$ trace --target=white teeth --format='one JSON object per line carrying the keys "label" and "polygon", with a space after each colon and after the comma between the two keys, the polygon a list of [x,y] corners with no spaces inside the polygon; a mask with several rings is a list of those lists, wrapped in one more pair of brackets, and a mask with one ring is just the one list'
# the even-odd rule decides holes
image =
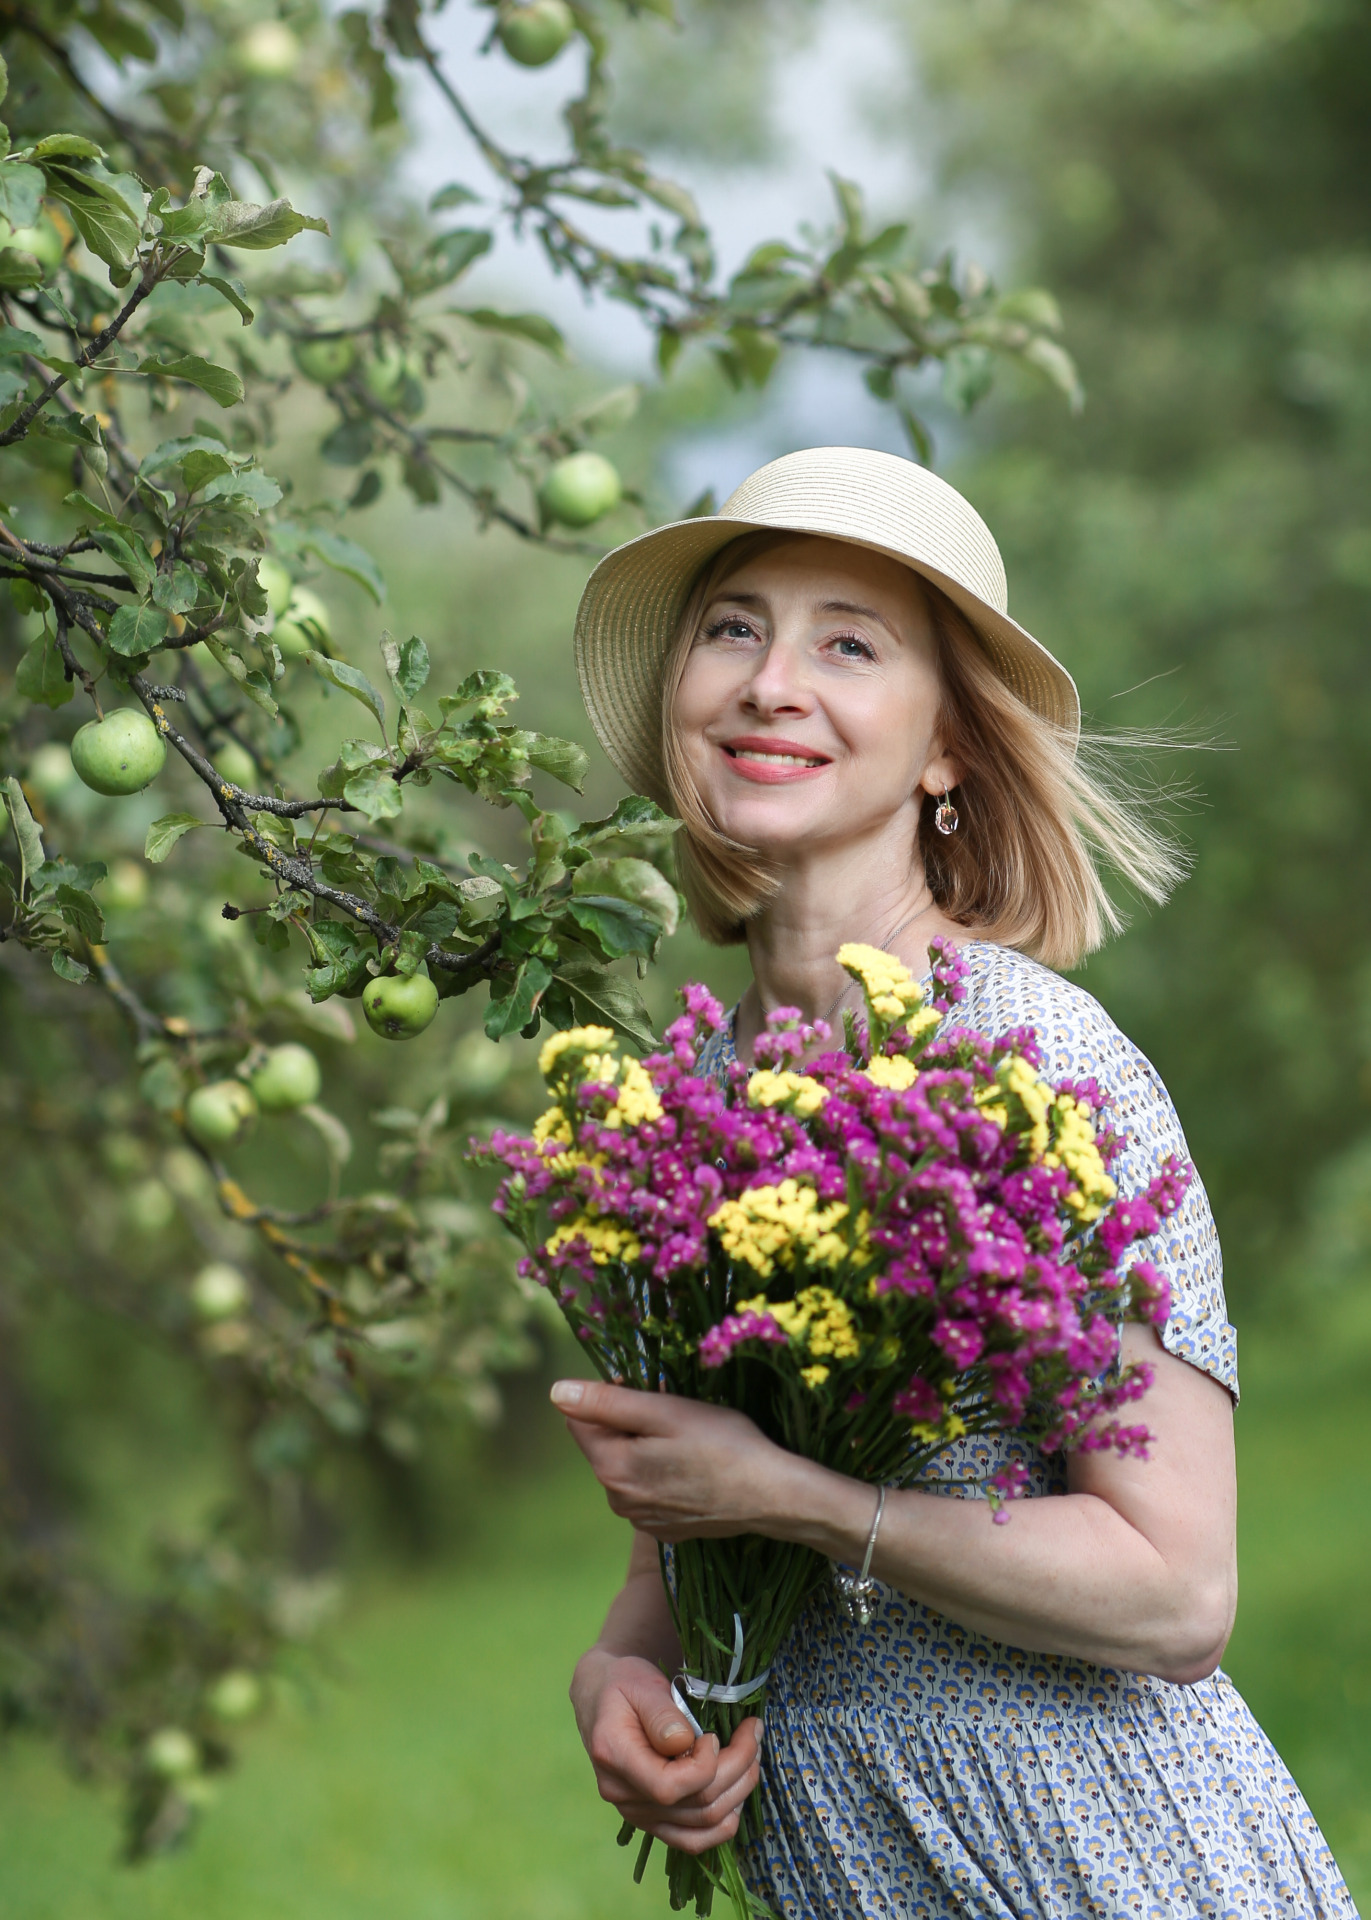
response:
{"label": "white teeth", "polygon": [[817,766],[825,763],[820,759],[786,753],[770,753],[749,749],[732,749],[733,757],[740,759],[745,759],[766,764],[804,766]]}

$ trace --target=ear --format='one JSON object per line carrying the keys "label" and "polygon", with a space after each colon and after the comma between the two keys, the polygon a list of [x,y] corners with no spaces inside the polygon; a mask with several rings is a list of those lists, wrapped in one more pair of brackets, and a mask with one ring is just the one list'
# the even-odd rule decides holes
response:
{"label": "ear", "polygon": [[920,776],[919,786],[924,793],[939,797],[951,788],[960,784],[965,770],[959,759],[938,749],[925,765]]}

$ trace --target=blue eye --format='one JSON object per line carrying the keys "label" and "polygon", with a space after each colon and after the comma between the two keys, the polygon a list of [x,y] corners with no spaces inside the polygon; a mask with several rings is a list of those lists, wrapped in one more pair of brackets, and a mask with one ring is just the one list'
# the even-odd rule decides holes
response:
{"label": "blue eye", "polygon": [[875,658],[874,651],[867,642],[855,636],[847,635],[837,637],[833,644],[837,649],[842,650],[842,657],[850,659],[862,659],[871,660]]}

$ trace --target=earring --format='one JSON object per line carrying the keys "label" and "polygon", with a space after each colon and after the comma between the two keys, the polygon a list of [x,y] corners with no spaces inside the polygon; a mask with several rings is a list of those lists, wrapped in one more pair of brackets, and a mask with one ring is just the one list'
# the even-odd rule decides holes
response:
{"label": "earring", "polygon": [[959,812],[949,799],[949,790],[945,790],[938,801],[934,815],[934,824],[938,832],[945,836],[950,836],[957,831],[959,824]]}

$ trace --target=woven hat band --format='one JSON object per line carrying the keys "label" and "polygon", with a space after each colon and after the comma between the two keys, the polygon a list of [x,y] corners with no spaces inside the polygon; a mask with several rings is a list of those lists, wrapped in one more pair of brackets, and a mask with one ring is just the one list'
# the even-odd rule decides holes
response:
{"label": "woven hat band", "polygon": [[661,711],[664,664],[695,581],[711,559],[741,534],[770,530],[829,538],[861,546],[908,566],[941,589],[960,608],[1001,678],[1028,707],[1074,737],[1079,728],[1079,704],[1072,678],[1054,657],[1008,615],[1005,570],[993,537],[979,515],[951,486],[911,461],[865,449],[816,448],[782,457],[748,477],[716,514],[661,527],[621,546],[599,563],[584,589],[576,624],[576,662],[587,712],[610,759],[631,787],[669,806],[661,756]]}

